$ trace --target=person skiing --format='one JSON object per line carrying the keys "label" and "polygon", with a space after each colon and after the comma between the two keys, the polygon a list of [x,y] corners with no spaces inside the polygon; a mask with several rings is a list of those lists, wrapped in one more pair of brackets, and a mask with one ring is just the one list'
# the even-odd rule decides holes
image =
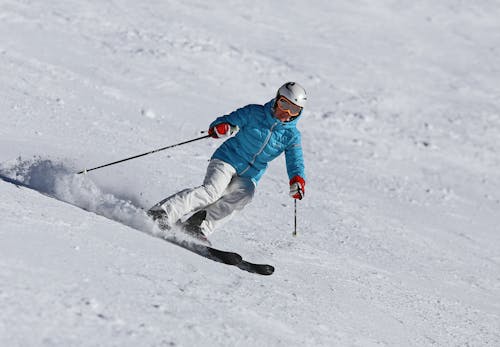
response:
{"label": "person skiing", "polygon": [[[294,82],[287,82],[277,90],[276,97],[263,105],[250,104],[218,118],[209,125],[209,135],[214,138],[227,139],[213,154],[209,163],[202,186],[183,190],[159,202],[148,211],[148,215],[163,229],[169,229],[179,223],[186,232],[199,239],[208,242],[207,236],[245,207],[253,198],[256,185],[264,173],[270,161],[285,152],[287,173],[289,177],[290,196],[296,199],[303,199],[305,190],[305,172],[300,131],[295,127],[306,104],[307,96],[303,87]],[[184,222],[180,221],[191,213],[193,215]]]}

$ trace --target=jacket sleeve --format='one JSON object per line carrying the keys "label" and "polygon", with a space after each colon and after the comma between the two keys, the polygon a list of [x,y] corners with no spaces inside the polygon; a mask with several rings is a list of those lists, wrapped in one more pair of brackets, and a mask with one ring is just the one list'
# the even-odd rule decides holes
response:
{"label": "jacket sleeve", "polygon": [[234,126],[238,126],[239,128],[243,128],[247,122],[249,115],[251,112],[252,105],[248,105],[234,111],[227,115],[222,116],[217,118],[210,124],[209,129],[216,125],[223,123],[228,123]]}
{"label": "jacket sleeve", "polygon": [[300,133],[298,133],[287,147],[285,150],[287,172],[290,179],[295,176],[301,176],[304,180],[306,179],[301,139]]}

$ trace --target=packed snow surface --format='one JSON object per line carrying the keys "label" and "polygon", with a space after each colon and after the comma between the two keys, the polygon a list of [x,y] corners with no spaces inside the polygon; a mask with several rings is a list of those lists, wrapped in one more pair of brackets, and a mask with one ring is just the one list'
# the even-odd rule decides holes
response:
{"label": "packed snow surface", "polygon": [[[3,0],[0,9],[0,346],[500,346],[500,4],[497,0],[469,1],[255,1],[112,1],[108,0],[68,1]],[[78,176],[75,172],[201,136],[213,119],[249,103],[264,103],[274,97],[277,88],[286,81],[299,81],[308,91],[309,103],[299,123],[307,167],[306,197],[297,204],[298,235],[294,238],[294,202],[288,195],[288,180],[283,157],[274,161],[260,182],[253,203],[211,237],[215,247],[239,252],[246,260],[275,265],[273,276],[261,276],[206,259],[163,240],[142,211],[175,191],[201,184],[208,160],[222,140],[205,139]]]}

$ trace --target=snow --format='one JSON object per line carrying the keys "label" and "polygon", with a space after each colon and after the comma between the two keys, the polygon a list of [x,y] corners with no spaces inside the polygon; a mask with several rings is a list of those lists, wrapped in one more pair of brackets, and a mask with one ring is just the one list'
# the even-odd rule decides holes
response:
{"label": "snow", "polygon": [[[9,346],[468,346],[500,346],[500,67],[500,6],[498,1],[355,1],[265,2],[219,1],[216,5],[201,1],[2,1],[0,8],[0,346]],[[293,202],[289,197],[283,157],[274,161],[260,183],[252,205],[212,236],[213,246],[241,253],[246,260],[273,264],[277,271],[270,277],[254,275],[204,258],[162,240],[141,211],[174,192],[201,183],[207,162],[221,141],[206,139],[81,175],[75,172],[197,137],[214,118],[246,104],[267,102],[283,82],[299,81],[309,92],[309,104],[300,123],[308,175],[305,199],[298,203],[298,237],[293,237]]]}

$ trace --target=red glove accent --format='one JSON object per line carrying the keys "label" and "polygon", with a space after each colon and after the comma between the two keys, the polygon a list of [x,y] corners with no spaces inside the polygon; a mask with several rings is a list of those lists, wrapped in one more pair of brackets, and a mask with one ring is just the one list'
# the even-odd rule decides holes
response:
{"label": "red glove accent", "polygon": [[305,189],[305,181],[301,176],[295,175],[290,181],[290,196],[294,198],[294,199],[298,199],[300,200],[304,197]]}
{"label": "red glove accent", "polygon": [[229,137],[232,133],[231,129],[231,125],[228,123],[221,123],[214,126],[209,129],[209,135],[214,138],[216,138]]}

